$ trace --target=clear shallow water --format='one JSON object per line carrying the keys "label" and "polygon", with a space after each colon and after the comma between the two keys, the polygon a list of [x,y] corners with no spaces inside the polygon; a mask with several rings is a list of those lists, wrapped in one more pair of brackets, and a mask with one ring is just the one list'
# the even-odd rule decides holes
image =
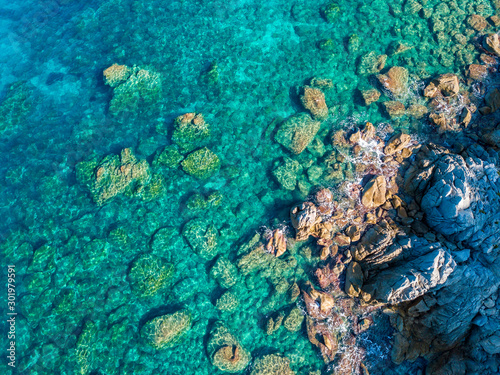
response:
{"label": "clear shallow water", "polygon": [[[476,34],[463,20],[470,14],[493,15],[491,2],[426,2],[423,10],[413,14],[403,1],[338,2],[340,11],[335,23],[326,23],[320,11],[329,2],[286,1],[59,1],[0,3],[0,24],[2,77],[0,159],[2,259],[17,265],[19,316],[18,362],[21,374],[77,373],[82,367],[76,344],[89,334],[88,373],[219,373],[209,362],[206,352],[207,335],[215,321],[222,320],[254,357],[271,351],[286,355],[297,374],[324,368],[322,360],[304,332],[291,333],[282,328],[270,337],[265,332],[266,316],[287,304],[285,298],[272,297],[275,286],[262,272],[239,276],[239,282],[231,288],[241,302],[234,313],[222,313],[213,306],[224,290],[208,274],[214,262],[197,257],[180,234],[187,221],[205,216],[219,231],[217,252],[236,264],[240,246],[263,226],[273,227],[287,221],[290,205],[305,198],[314,185],[334,186],[336,181],[311,178],[310,166],[321,166],[325,158],[310,149],[296,158],[305,168],[298,178],[302,188],[289,191],[280,187],[271,171],[291,155],[272,139],[275,126],[283,118],[302,110],[297,89],[314,77],[331,79],[334,87],[324,92],[332,114],[322,124],[317,138],[331,151],[328,135],[332,130],[369,120],[376,124],[389,121],[377,104],[362,106],[358,89],[369,87],[374,77],[358,74],[359,58],[368,52],[387,53],[395,41],[412,47],[409,51],[388,57],[386,66],[406,66],[415,82],[441,72],[462,73],[466,63],[477,62],[477,53],[470,44],[460,45],[458,33],[470,42]],[[174,117],[194,111],[203,113],[213,133],[207,146],[221,158],[221,171],[202,182],[178,169],[157,171],[162,177],[166,193],[151,201],[119,196],[100,207],[93,202],[87,189],[75,179],[76,163],[131,147],[139,158],[152,162],[156,150],[170,144]],[[163,92],[159,102],[143,111],[112,114],[108,111],[113,89],[103,84],[102,71],[114,63],[145,67],[161,74]],[[184,307],[193,313],[193,324],[182,342],[170,349],[155,352],[139,339],[139,328],[150,312],[171,311]],[[176,265],[170,286],[151,298],[133,293],[128,275],[133,261],[142,254],[155,254]],[[305,280],[313,262],[298,248],[297,265],[285,270],[281,276],[291,283]],[[206,196],[219,190],[223,197],[219,206],[195,212],[187,207],[188,198],[197,193]],[[390,122],[394,128],[407,128],[417,136],[425,136],[426,126],[406,118]],[[169,236],[163,245],[155,246],[151,239],[160,228],[168,228]],[[218,82],[208,82],[205,74],[215,62],[218,68]],[[125,233],[128,240],[117,240],[117,233]],[[167,135],[158,133],[157,127],[167,128]],[[344,165],[345,177],[352,166]]]}

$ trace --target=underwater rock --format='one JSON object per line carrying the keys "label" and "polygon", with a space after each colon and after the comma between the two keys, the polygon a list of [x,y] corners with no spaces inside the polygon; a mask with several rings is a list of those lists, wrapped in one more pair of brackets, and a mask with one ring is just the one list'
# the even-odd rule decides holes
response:
{"label": "underwater rock", "polygon": [[118,65],[116,63],[104,70],[103,72],[105,83],[113,88],[124,82],[129,78],[132,73],[132,69],[124,65]]}
{"label": "underwater rock", "polygon": [[177,344],[185,333],[191,328],[191,315],[187,310],[183,310],[170,314],[159,316],[147,322],[141,329],[141,336],[152,346],[157,349],[162,349],[171,347]]}
{"label": "underwater rock", "polygon": [[235,337],[231,334],[229,330],[220,323],[216,323],[210,333],[210,337],[207,344],[207,350],[209,358],[212,364],[220,370],[225,372],[234,373],[244,370],[247,366],[251,359],[250,353],[241,346]]}
{"label": "underwater rock", "polygon": [[428,110],[426,106],[418,104],[413,104],[408,107],[408,108],[406,113],[411,116],[417,119],[420,119],[424,117],[428,112]]}
{"label": "underwater rock", "polygon": [[141,296],[146,297],[154,296],[167,286],[174,273],[174,268],[173,264],[167,262],[162,258],[152,255],[147,254],[140,257],[134,261],[129,273],[128,277],[133,291]]}
{"label": "underwater rock", "polygon": [[273,354],[269,354],[255,360],[250,375],[295,375],[295,373],[291,370],[290,365],[290,360],[285,357],[279,355]]}
{"label": "underwater rock", "polygon": [[321,14],[326,21],[330,23],[334,23],[337,19],[340,13],[340,8],[338,4],[334,2],[332,2],[328,4],[321,10]]}
{"label": "underwater rock", "polygon": [[407,69],[402,67],[392,67],[386,74],[378,75],[377,77],[379,81],[383,88],[390,92],[396,99],[404,98],[408,92],[408,88],[409,74]]}
{"label": "underwater rock", "polygon": [[289,190],[293,190],[296,188],[298,175],[302,172],[302,167],[299,162],[287,157],[283,157],[283,163],[273,170],[273,174],[278,182],[284,189]]}
{"label": "underwater rock", "polygon": [[299,113],[292,116],[285,120],[280,126],[275,136],[275,140],[294,154],[300,154],[309,144],[313,139],[318,131],[321,123],[319,121],[315,121],[306,113]]}
{"label": "underwater rock", "polygon": [[151,172],[148,164],[146,160],[138,160],[129,147],[122,150],[120,155],[110,155],[99,161],[95,159],[87,162],[80,162],[76,167],[77,180],[81,183],[87,186],[96,204],[100,205],[119,194],[124,193],[128,195],[138,195],[151,180]]}
{"label": "underwater rock", "polygon": [[221,163],[219,157],[209,149],[205,147],[189,154],[181,163],[182,168],[186,173],[195,177],[202,180],[210,177],[217,172],[220,168]]}
{"label": "underwater rock", "polygon": [[15,128],[25,122],[25,118],[31,113],[34,102],[31,98],[33,91],[26,81],[19,81],[9,85],[2,97],[2,101],[0,105],[0,132]]}
{"label": "underwater rock", "polygon": [[304,320],[304,316],[302,312],[298,307],[294,307],[290,312],[284,321],[283,325],[288,331],[292,332],[296,332],[300,330],[302,325],[302,323]]}
{"label": "underwater rock", "polygon": [[221,311],[226,312],[232,312],[236,311],[236,310],[239,305],[239,301],[235,294],[229,291],[226,291],[216,302],[216,308]]}
{"label": "underwater rock", "polygon": [[214,278],[221,287],[228,289],[234,285],[235,285],[238,280],[238,271],[235,265],[228,260],[227,258],[223,257],[219,257],[210,271],[210,276]]}
{"label": "underwater rock", "polygon": [[172,136],[172,141],[178,145],[182,152],[189,152],[200,146],[210,137],[211,133],[210,128],[208,123],[206,123],[201,113],[187,113],[178,117],[174,121],[174,130]]}
{"label": "underwater rock", "polygon": [[275,332],[281,327],[283,320],[285,316],[284,313],[279,313],[277,316],[269,318],[266,325],[266,331],[267,335],[271,335]]}
{"label": "underwater rock", "polygon": [[325,101],[325,95],[320,89],[307,86],[305,86],[303,90],[303,94],[301,97],[301,101],[304,108],[310,112],[313,118],[320,121],[325,120],[328,116],[328,108]]}
{"label": "underwater rock", "polygon": [[378,73],[384,68],[387,59],[387,55],[378,55],[373,51],[361,56],[357,69],[358,74],[363,75],[373,74]]}
{"label": "underwater rock", "polygon": [[325,292],[319,291],[314,288],[310,282],[306,282],[302,290],[302,294],[307,311],[309,316],[315,319],[324,319],[329,316],[331,312],[335,302],[333,297],[329,294]]}
{"label": "underwater rock", "polygon": [[115,64],[104,71],[105,80],[107,84],[113,87],[113,97],[110,104],[109,111],[114,114],[124,111],[136,112],[142,108],[157,103],[161,95],[161,78],[158,73],[135,66],[132,69],[125,66],[119,66]]}
{"label": "underwater rock", "polygon": [[203,219],[193,219],[184,226],[182,233],[188,243],[195,253],[207,260],[214,258],[217,253],[217,242],[218,232],[214,225],[210,224]]}
{"label": "underwater rock", "polygon": [[470,27],[477,31],[482,31],[489,26],[488,22],[486,20],[483,16],[476,14],[472,14],[467,20],[467,22]]}
{"label": "underwater rock", "polygon": [[392,118],[400,117],[406,114],[406,109],[403,103],[402,103],[398,101],[388,101],[381,103],[383,104],[388,115]]}
{"label": "underwater rock", "polygon": [[184,158],[178,150],[176,146],[172,145],[166,147],[161,151],[156,154],[152,164],[154,166],[164,166],[168,168],[177,168],[179,164]]}
{"label": "underwater rock", "polygon": [[361,91],[361,94],[366,106],[368,106],[373,103],[379,100],[380,96],[381,96],[380,92],[376,89],[368,89],[370,90],[365,90]]}
{"label": "underwater rock", "polygon": [[386,199],[386,181],[384,176],[379,175],[372,177],[364,187],[361,199],[362,204],[369,209],[378,207],[385,203]]}
{"label": "underwater rock", "polygon": [[448,73],[440,75],[431,81],[429,85],[425,87],[424,92],[424,96],[431,98],[433,98],[439,95],[448,97],[452,97],[457,95],[460,89],[458,77],[454,74]]}
{"label": "underwater rock", "polygon": [[488,92],[488,93],[485,97],[485,101],[486,105],[490,108],[490,113],[493,113],[497,111],[500,107],[500,91],[496,88],[492,90]]}

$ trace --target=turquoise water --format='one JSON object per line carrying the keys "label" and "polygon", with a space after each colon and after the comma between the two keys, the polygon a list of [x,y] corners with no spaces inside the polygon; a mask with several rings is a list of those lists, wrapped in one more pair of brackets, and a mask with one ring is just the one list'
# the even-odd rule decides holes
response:
{"label": "turquoise water", "polygon": [[[415,137],[426,137],[430,130],[425,121],[409,118],[389,119],[378,102],[365,107],[359,93],[374,84],[373,74],[361,74],[360,59],[369,52],[388,55],[385,67],[403,66],[409,70],[413,88],[405,97],[406,105],[420,100],[417,92],[421,81],[441,72],[464,73],[465,65],[479,61],[474,39],[478,34],[465,21],[470,14],[494,15],[494,4],[487,1],[421,1],[339,1],[331,23],[325,20],[326,1],[100,1],[42,0],[0,4],[2,84],[0,111],[0,199],[1,215],[0,232],[2,264],[16,264],[18,321],[17,326],[17,371],[23,374],[223,374],[208,360],[207,343],[214,322],[221,321],[255,359],[272,352],[286,356],[297,375],[319,370],[331,374],[316,348],[309,343],[304,324],[298,332],[290,332],[283,327],[272,335],[266,335],[266,319],[294,308],[288,292],[291,285],[313,279],[311,272],[320,259],[311,244],[297,244],[284,257],[282,263],[245,272],[235,269],[236,284],[223,286],[210,275],[218,258],[227,258],[230,264],[237,265],[254,233],[287,225],[290,206],[307,198],[317,185],[335,188],[344,179],[355,180],[354,166],[346,161],[332,178],[324,163],[334,148],[329,138],[333,131],[370,121],[378,126],[408,129]],[[119,153],[129,147],[139,160],[145,160],[161,187],[155,194],[119,194],[98,206],[87,187],[77,176],[77,164]],[[188,112],[202,113],[210,129],[210,137],[195,147],[206,146],[220,158],[220,170],[203,181],[184,172],[180,166],[171,168],[155,163],[155,155],[173,142],[174,118]],[[311,147],[295,157],[273,139],[281,120],[303,110],[298,91],[314,77],[332,81],[324,90],[330,111]],[[160,77],[152,99],[142,97],[120,111],[112,111],[113,89],[105,84],[102,72],[115,63],[144,69]],[[141,329],[151,317],[182,310],[191,313],[191,327],[173,347],[159,350],[150,347],[141,336]],[[196,217],[213,226],[217,243],[211,260],[198,256],[187,241],[186,225]],[[141,263],[156,279],[169,269],[161,288],[146,292],[134,283],[134,266]],[[272,172],[290,158],[299,162],[292,190],[282,188]],[[369,360],[376,374],[391,363],[383,341]],[[230,312],[216,309],[216,302],[228,288],[240,303]],[[399,44],[409,48],[403,53],[391,54]],[[156,261],[174,268],[148,267]]]}

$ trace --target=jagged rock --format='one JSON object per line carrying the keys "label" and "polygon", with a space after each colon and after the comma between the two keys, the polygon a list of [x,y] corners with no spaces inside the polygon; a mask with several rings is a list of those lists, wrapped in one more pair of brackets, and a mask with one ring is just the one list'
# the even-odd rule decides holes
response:
{"label": "jagged rock", "polygon": [[403,98],[407,95],[408,91],[408,85],[409,75],[408,70],[402,67],[393,67],[385,74],[381,75],[377,76],[377,77],[383,88],[389,91],[396,99]]}
{"label": "jagged rock", "polygon": [[373,263],[378,258],[383,257],[385,250],[392,242],[397,232],[392,227],[388,225],[386,221],[382,221],[382,222],[368,230],[362,237],[360,242],[353,251],[353,258],[358,261],[364,261],[364,263]]}
{"label": "jagged rock", "polygon": [[488,73],[488,69],[487,66],[483,65],[475,64],[470,64],[467,70],[467,76],[472,79],[477,80],[483,80],[487,77]]}
{"label": "jagged rock", "polygon": [[371,178],[365,186],[361,197],[361,201],[364,206],[368,208],[375,208],[380,206],[385,203],[386,199],[386,182],[384,176],[379,175]]}
{"label": "jagged rock", "polygon": [[485,37],[483,44],[484,47],[489,51],[497,56],[500,56],[500,42],[499,35],[495,33],[492,33]]}
{"label": "jagged rock", "polygon": [[427,224],[432,228],[447,237],[452,241],[464,241],[470,247],[482,250],[486,254],[498,251],[495,247],[500,231],[500,205],[498,201],[500,190],[500,177],[495,166],[476,157],[464,159],[461,155],[448,154],[446,150],[436,147],[425,147],[420,151],[422,160],[420,164],[425,168],[410,168],[405,175],[406,186],[411,182],[411,190],[417,187],[414,191],[421,200],[421,206],[426,215]]}
{"label": "jagged rock", "polygon": [[500,129],[496,129],[496,130],[483,134],[482,139],[484,142],[488,144],[493,146],[500,147]]}
{"label": "jagged rock", "polygon": [[349,295],[353,297],[358,297],[362,288],[364,279],[363,271],[359,263],[355,262],[351,262],[347,268],[345,288],[345,292]]}
{"label": "jagged rock", "polygon": [[391,137],[387,143],[384,149],[384,153],[389,156],[401,151],[411,142],[411,137],[408,135],[403,133],[399,133]]}
{"label": "jagged rock", "polygon": [[456,264],[451,255],[443,249],[439,249],[401,265],[380,271],[373,281],[369,280],[362,287],[363,292],[382,303],[397,304],[416,299],[437,286],[445,283],[449,275],[454,271]]}
{"label": "jagged rock", "polygon": [[365,103],[366,106],[368,106],[373,103],[379,100],[380,96],[381,96],[380,92],[376,89],[368,89],[370,90],[365,90],[361,91],[361,94]]}
{"label": "jagged rock", "polygon": [[457,95],[460,89],[458,77],[454,74],[449,73],[440,75],[431,81],[429,85],[424,89],[424,96],[428,97],[433,98],[440,94],[444,96],[449,96],[451,97]]}
{"label": "jagged rock", "polygon": [[320,89],[307,86],[305,86],[303,94],[301,97],[301,101],[305,109],[309,111],[314,119],[322,121],[328,117],[328,108],[325,101],[325,95]]}
{"label": "jagged rock", "polygon": [[300,154],[309,144],[315,136],[319,129],[321,123],[312,119],[307,113],[300,113],[290,117],[282,123],[275,137],[276,141],[292,152],[294,154]]}

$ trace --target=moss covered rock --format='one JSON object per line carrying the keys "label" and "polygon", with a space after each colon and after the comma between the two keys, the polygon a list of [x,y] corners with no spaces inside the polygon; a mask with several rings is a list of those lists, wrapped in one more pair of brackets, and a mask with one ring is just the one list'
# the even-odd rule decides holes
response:
{"label": "moss covered rock", "polygon": [[142,193],[145,185],[150,182],[152,173],[146,160],[138,160],[133,153],[131,149],[127,148],[121,151],[120,155],[113,155],[107,156],[101,160],[97,159],[81,162],[76,167],[76,175],[79,182],[87,186],[95,202],[99,205],[103,204],[108,200],[121,193],[133,196],[138,195]]}
{"label": "moss covered rock", "polygon": [[134,261],[128,275],[132,290],[139,295],[143,297],[153,296],[157,294],[168,285],[174,273],[174,268],[173,264],[167,262],[162,258],[152,255],[143,255]]}
{"label": "moss covered rock", "polygon": [[187,113],[176,118],[174,122],[174,129],[172,137],[172,141],[178,145],[183,152],[189,152],[200,146],[209,138],[211,133],[209,126],[205,121],[201,113]]}
{"label": "moss covered rock", "polygon": [[157,317],[147,322],[141,329],[141,336],[152,346],[157,349],[162,349],[171,347],[177,344],[183,336],[191,327],[191,314],[186,310],[182,310],[172,314],[168,314]]}
{"label": "moss covered rock", "polygon": [[273,170],[273,174],[280,185],[285,189],[290,190],[295,190],[297,182],[297,178],[300,174],[302,172],[302,168],[299,162],[289,158],[284,158],[283,163]]}
{"label": "moss covered rock", "polygon": [[209,358],[213,365],[222,371],[232,373],[240,372],[246,368],[251,359],[250,353],[241,346],[237,340],[226,327],[225,327],[218,322],[211,331],[209,340],[207,346],[207,350]]}
{"label": "moss covered rock", "polygon": [[218,282],[221,287],[225,288],[229,288],[233,286],[237,282],[238,276],[238,272],[236,266],[231,263],[227,258],[221,257],[217,259],[217,260],[210,272],[211,277],[212,277]]}
{"label": "moss covered rock", "polygon": [[304,319],[304,315],[301,310],[297,307],[294,307],[290,312],[284,321],[284,326],[287,330],[291,332],[295,332],[299,331],[302,325],[302,323]]}
{"label": "moss covered rock", "polygon": [[289,150],[294,154],[300,154],[309,144],[315,136],[320,127],[320,122],[313,120],[309,114],[305,113],[299,113],[292,116],[285,120],[280,126],[275,136],[275,140]]}
{"label": "moss covered rock", "polygon": [[262,357],[255,360],[251,374],[252,375],[274,375],[278,374],[283,375],[295,375],[295,373],[291,370],[290,365],[290,360],[284,357],[275,354],[271,354]]}
{"label": "moss covered rock", "polygon": [[216,302],[216,308],[221,311],[226,312],[234,312],[237,308],[239,305],[239,301],[235,294],[229,291],[226,291]]}
{"label": "moss covered rock", "polygon": [[202,219],[193,219],[184,226],[182,233],[188,243],[195,253],[208,260],[212,259],[217,253],[217,242],[218,232],[214,225],[208,223]]}
{"label": "moss covered rock", "polygon": [[153,161],[153,166],[162,166],[173,169],[178,167],[179,164],[184,158],[175,145],[171,145],[164,148],[161,152],[157,153]]}
{"label": "moss covered rock", "polygon": [[340,8],[338,4],[334,2],[331,2],[322,8],[321,13],[323,17],[326,21],[330,23],[334,23],[338,18],[340,14]]}
{"label": "moss covered rock", "polygon": [[109,109],[111,113],[118,113],[124,111],[135,112],[142,108],[156,103],[161,98],[161,79],[160,75],[152,70],[143,69],[137,66],[130,68],[124,65],[119,65],[115,64],[104,71],[104,75],[105,83],[114,88],[113,95]]}
{"label": "moss covered rock", "polygon": [[201,149],[193,152],[187,156],[181,164],[184,171],[190,175],[200,179],[205,179],[213,175],[219,170],[220,166],[220,160],[218,156],[207,148],[205,147]]}

